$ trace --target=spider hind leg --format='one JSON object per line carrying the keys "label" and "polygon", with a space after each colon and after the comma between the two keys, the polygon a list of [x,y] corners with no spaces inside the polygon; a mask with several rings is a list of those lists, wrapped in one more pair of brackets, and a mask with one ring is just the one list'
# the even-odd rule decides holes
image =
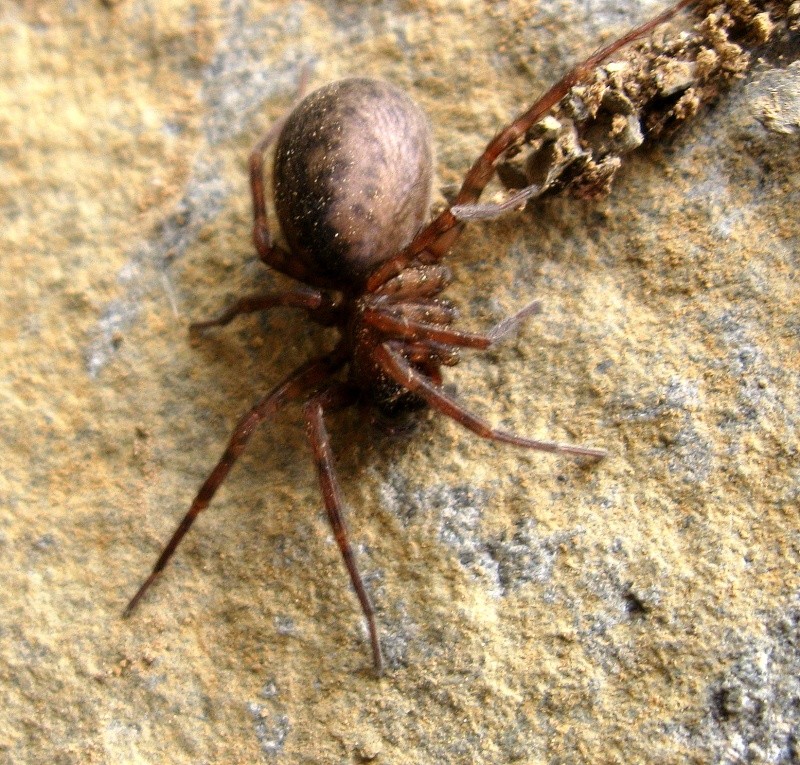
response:
{"label": "spider hind leg", "polygon": [[244,415],[237,425],[222,456],[202,485],[188,510],[160,555],[149,575],[125,608],[123,616],[130,616],[144,595],[159,576],[199,514],[206,509],[238,458],[244,450],[257,427],[273,416],[288,403],[301,397],[322,384],[343,365],[344,358],[340,347],[330,353],[306,363],[289,375]]}
{"label": "spider hind leg", "polygon": [[361,576],[349,538],[346,524],[342,512],[344,504],[335,470],[329,436],[324,420],[324,414],[348,407],[357,402],[357,393],[351,386],[339,383],[324,389],[305,403],[304,412],[309,440],[313,453],[327,515],[334,537],[343,559],[366,621],[371,647],[375,672],[380,676],[383,672],[384,663],[372,603]]}

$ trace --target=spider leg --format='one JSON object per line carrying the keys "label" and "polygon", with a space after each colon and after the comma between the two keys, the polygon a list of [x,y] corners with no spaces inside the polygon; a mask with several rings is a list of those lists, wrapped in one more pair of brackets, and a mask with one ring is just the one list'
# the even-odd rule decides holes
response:
{"label": "spider leg", "polygon": [[402,317],[418,321],[442,325],[448,325],[458,318],[459,314],[456,308],[449,300],[437,298],[411,301],[411,300],[396,303],[390,303],[383,311],[397,317]]}
{"label": "spider leg", "polygon": [[507,212],[523,209],[527,202],[541,195],[549,188],[554,179],[549,176],[542,185],[529,185],[510,195],[500,203],[475,203],[450,206],[450,210],[456,219],[463,222],[477,220],[493,219],[499,217]]}
{"label": "spider leg", "polygon": [[324,413],[343,408],[356,402],[356,393],[350,386],[339,384],[327,388],[310,399],[303,407],[310,441],[328,518],[367,624],[370,640],[375,671],[380,676],[383,671],[383,659],[372,604],[360,574],[348,536],[347,528],[342,514],[343,500],[334,468],[329,436],[324,421]]}
{"label": "spider leg", "polygon": [[325,308],[329,314],[333,308],[333,303],[325,294],[315,289],[299,286],[291,290],[264,294],[253,294],[242,297],[224,310],[220,315],[213,319],[201,322],[197,322],[190,325],[190,332],[196,332],[203,331],[211,327],[228,325],[238,315],[279,307],[294,307],[308,309],[313,319],[315,312]]}
{"label": "spider leg", "polygon": [[541,451],[590,457],[600,459],[606,456],[606,451],[600,449],[525,438],[493,427],[484,420],[472,414],[459,403],[445,393],[423,374],[410,365],[399,351],[403,344],[395,342],[388,342],[376,347],[375,353],[378,361],[385,372],[406,389],[426,400],[428,404],[478,435],[484,438]]}
{"label": "spider leg", "polygon": [[[260,259],[269,266],[289,277],[314,286],[324,287],[331,286],[326,280],[315,277],[301,261],[279,246],[275,245],[269,228],[266,206],[266,199],[263,168],[265,155],[271,144],[277,139],[291,112],[289,109],[280,119],[276,121],[252,149],[249,158],[249,171],[254,223],[253,228],[253,241]],[[308,71],[304,68],[295,103],[301,99],[304,92]]]}
{"label": "spider leg", "polygon": [[373,292],[390,279],[399,273],[416,258],[425,263],[435,263],[451,248],[464,226],[453,212],[452,208],[475,203],[494,174],[496,163],[500,156],[518,140],[570,91],[579,81],[610,56],[629,43],[647,34],[697,0],[681,0],[652,19],[634,28],[618,39],[598,50],[570,70],[526,111],[498,133],[489,143],[468,172],[453,205],[441,213],[416,236],[414,240],[395,257],[383,263],[367,280],[367,290]]}
{"label": "spider leg", "polygon": [[430,340],[425,341],[404,343],[404,354],[411,362],[424,364],[435,363],[446,366],[454,366],[458,364],[460,359],[458,350],[447,345],[435,342]]}
{"label": "spider leg", "polygon": [[215,493],[226,477],[257,427],[272,416],[286,404],[300,397],[326,380],[344,363],[344,354],[340,345],[330,353],[317,359],[307,362],[288,376],[254,406],[238,423],[222,456],[199,490],[189,509],[160,555],[150,574],[125,608],[123,616],[128,617],[164,568],[196,518],[209,504]]}
{"label": "spider leg", "polygon": [[541,312],[541,303],[534,301],[514,315],[502,321],[486,333],[471,333],[452,329],[395,315],[379,308],[367,308],[364,313],[364,321],[384,332],[415,342],[428,340],[454,346],[481,349],[486,349],[509,333],[523,320],[533,314]]}
{"label": "spider leg", "polygon": [[452,282],[453,276],[450,268],[442,264],[420,265],[416,267],[405,269],[377,289],[376,294],[387,297],[391,302],[408,298],[422,298],[431,297],[439,294]]}

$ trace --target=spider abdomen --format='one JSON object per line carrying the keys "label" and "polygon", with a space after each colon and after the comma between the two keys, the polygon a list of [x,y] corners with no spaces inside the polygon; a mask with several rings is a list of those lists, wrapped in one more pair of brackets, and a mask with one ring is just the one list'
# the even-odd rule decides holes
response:
{"label": "spider abdomen", "polygon": [[401,250],[425,222],[431,199],[433,164],[430,129],[424,113],[406,94],[388,83],[364,78],[352,78],[330,84],[311,93],[293,110],[278,138],[273,179],[276,212],[290,251],[316,272],[347,289],[359,284],[375,266]]}

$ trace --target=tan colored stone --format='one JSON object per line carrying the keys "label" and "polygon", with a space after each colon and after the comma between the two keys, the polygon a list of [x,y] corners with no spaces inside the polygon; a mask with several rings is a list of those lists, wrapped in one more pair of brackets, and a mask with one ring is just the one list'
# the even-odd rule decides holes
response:
{"label": "tan colored stone", "polygon": [[120,0],[111,7],[88,1],[0,5],[0,241],[0,582],[0,760],[18,763],[346,763],[578,763],[778,761],[798,725],[798,515],[798,162],[797,137],[769,130],[748,105],[763,97],[752,75],[673,139],[625,162],[610,198],[591,204],[556,198],[528,212],[471,226],[449,259],[458,279],[449,295],[463,308],[465,327],[486,326],[537,297],[544,312],[491,354],[468,354],[448,378],[475,410],[522,433],[605,446],[611,456],[597,467],[488,445],[441,418],[426,417],[408,440],[368,434],[353,413],[331,421],[353,539],[377,606],[390,672],[373,680],[361,619],[325,521],[298,412],[288,413],[259,436],[132,620],[119,616],[223,446],[236,419],[270,384],[332,339],[288,311],[241,321],[192,348],[185,327],[244,291],[279,281],[256,264],[250,240],[246,161],[250,144],[290,104],[302,61],[315,60],[314,85],[353,73],[384,77],[406,88],[431,116],[437,148],[440,191],[449,195],[488,139],[568,65],[663,3],[601,3],[591,19],[579,2],[240,2]]}

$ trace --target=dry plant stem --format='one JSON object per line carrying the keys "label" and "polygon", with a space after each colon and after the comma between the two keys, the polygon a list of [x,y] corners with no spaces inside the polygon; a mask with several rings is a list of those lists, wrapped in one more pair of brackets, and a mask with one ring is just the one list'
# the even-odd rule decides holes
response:
{"label": "dry plant stem", "polygon": [[562,192],[581,199],[596,199],[607,195],[624,157],[645,142],[671,135],[743,74],[761,44],[790,35],[789,3],[766,0],[699,0],[687,17],[695,22],[680,32],[655,36],[629,48],[611,65],[598,67],[573,88],[551,112],[547,129],[532,130],[497,161],[498,180],[508,189],[522,189],[498,205],[465,205],[451,210],[460,220],[477,219],[508,208],[520,197]]}

